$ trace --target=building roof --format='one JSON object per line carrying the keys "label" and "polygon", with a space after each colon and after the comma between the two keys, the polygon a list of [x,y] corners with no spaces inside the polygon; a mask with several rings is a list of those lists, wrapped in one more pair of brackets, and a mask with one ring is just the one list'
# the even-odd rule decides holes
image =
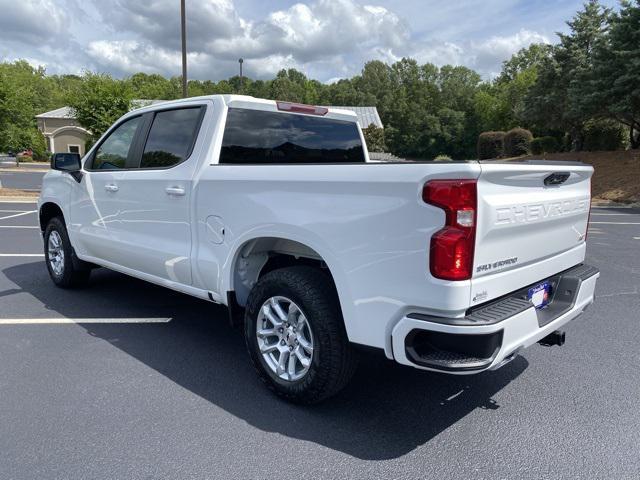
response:
{"label": "building roof", "polygon": [[51,111],[45,112],[36,116],[36,118],[67,118],[71,119],[74,118],[71,111],[71,107],[66,106]]}
{"label": "building roof", "polygon": [[[65,106],[63,107],[36,115],[36,118],[62,118],[73,119],[75,118],[70,107]],[[164,102],[166,100],[155,100],[139,99],[135,99],[131,101],[132,109],[140,108],[155,104]]]}
{"label": "building roof", "polygon": [[372,124],[379,128],[383,128],[383,125],[377,110],[376,106],[331,106],[331,108],[336,108],[341,109],[350,110],[356,113],[359,122],[362,128],[366,128]]}
{"label": "building roof", "polygon": [[[383,128],[382,122],[375,106],[330,106],[333,108],[348,110],[355,112],[362,128],[366,128],[372,124],[379,128]],[[74,116],[70,107],[66,106],[54,110],[36,115],[36,118],[64,118],[73,119]],[[132,108],[139,108],[164,102],[166,100],[154,100],[136,99],[132,101]]]}

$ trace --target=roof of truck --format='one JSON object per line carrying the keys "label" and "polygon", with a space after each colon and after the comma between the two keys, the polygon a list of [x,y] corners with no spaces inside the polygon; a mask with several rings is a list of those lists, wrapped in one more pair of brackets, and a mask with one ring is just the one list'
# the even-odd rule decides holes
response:
{"label": "roof of truck", "polygon": [[[148,107],[202,99],[212,99],[216,97],[222,97],[227,105],[231,102],[241,102],[258,103],[269,102],[272,106],[275,101],[257,98],[251,96],[226,94],[224,95],[212,95],[173,100],[156,100],[136,99],[132,101],[132,111]],[[363,128],[373,125],[380,128],[384,128],[382,122],[375,106],[322,106],[329,109],[331,113],[350,115],[352,111],[357,117],[358,121]],[[36,118],[58,118],[73,119],[75,115],[70,107],[66,106],[54,110],[36,115]]]}
{"label": "roof of truck", "polygon": [[[261,110],[273,111],[278,109],[276,100],[263,99],[245,95],[227,94],[222,95],[211,95],[186,98],[166,101],[143,107],[131,112],[143,110],[149,111],[169,106],[177,105],[205,100],[213,100],[217,98],[222,98],[226,105],[230,107],[241,108],[247,108]],[[328,109],[328,113],[323,117],[347,121],[360,121],[354,110],[341,107],[322,107]],[[306,113],[292,112],[292,114],[304,114]],[[283,102],[286,103],[296,103],[294,102]]]}

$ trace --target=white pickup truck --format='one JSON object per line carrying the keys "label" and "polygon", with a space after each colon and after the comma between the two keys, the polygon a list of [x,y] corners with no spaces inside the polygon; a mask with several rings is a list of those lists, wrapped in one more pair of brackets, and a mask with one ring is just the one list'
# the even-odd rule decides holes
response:
{"label": "white pickup truck", "polygon": [[62,156],[45,177],[38,207],[47,267],[54,284],[66,288],[88,281],[91,268],[105,267],[194,296],[228,306],[233,321],[243,321],[247,350],[262,380],[271,390],[292,401],[311,404],[336,393],[347,383],[356,365],[358,346],[373,347],[399,363],[428,370],[464,375],[499,368],[533,343],[563,344],[564,335],[559,329],[593,303],[598,270],[583,263],[590,207],[590,165],[552,162],[435,162],[371,163],[356,115],[349,111],[230,95],[216,95],[168,102],[132,111],[118,120],[80,161]]}

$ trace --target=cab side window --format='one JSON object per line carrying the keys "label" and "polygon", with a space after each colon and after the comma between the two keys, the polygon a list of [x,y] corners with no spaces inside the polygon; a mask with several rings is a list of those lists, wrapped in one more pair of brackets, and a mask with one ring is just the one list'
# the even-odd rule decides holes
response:
{"label": "cab side window", "polygon": [[132,144],[137,130],[141,123],[141,117],[139,116],[127,120],[114,130],[97,149],[92,164],[92,170],[115,170],[125,168],[126,162],[132,148]]}
{"label": "cab side window", "polygon": [[200,123],[202,111],[202,107],[192,107],[156,112],[147,139],[139,168],[167,168],[179,164],[189,156],[195,140]]}

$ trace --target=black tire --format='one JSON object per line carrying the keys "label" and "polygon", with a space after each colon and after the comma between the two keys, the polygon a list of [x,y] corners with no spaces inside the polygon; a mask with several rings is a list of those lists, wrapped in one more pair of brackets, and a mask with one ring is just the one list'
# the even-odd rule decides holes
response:
{"label": "black tire", "polygon": [[[64,221],[61,217],[54,217],[48,223],[45,229],[44,236],[44,248],[45,262],[50,276],[55,285],[62,288],[70,288],[83,286],[87,284],[90,276],[91,270],[88,264],[76,258],[70,242]],[[55,271],[50,260],[49,248],[48,248],[50,236],[57,233],[62,243],[61,249],[64,255],[61,270],[58,272]]]}
{"label": "black tire", "polygon": [[[245,312],[244,333],[247,348],[253,364],[261,379],[269,389],[281,397],[291,402],[303,404],[315,404],[336,394],[349,382],[357,366],[356,352],[348,341],[336,292],[330,278],[319,269],[305,266],[278,269],[268,273],[256,283],[249,295]],[[284,296],[293,301],[304,312],[313,336],[313,355],[307,373],[298,380],[283,380],[268,366],[259,349],[256,328],[260,309],[267,300],[275,296]]]}

